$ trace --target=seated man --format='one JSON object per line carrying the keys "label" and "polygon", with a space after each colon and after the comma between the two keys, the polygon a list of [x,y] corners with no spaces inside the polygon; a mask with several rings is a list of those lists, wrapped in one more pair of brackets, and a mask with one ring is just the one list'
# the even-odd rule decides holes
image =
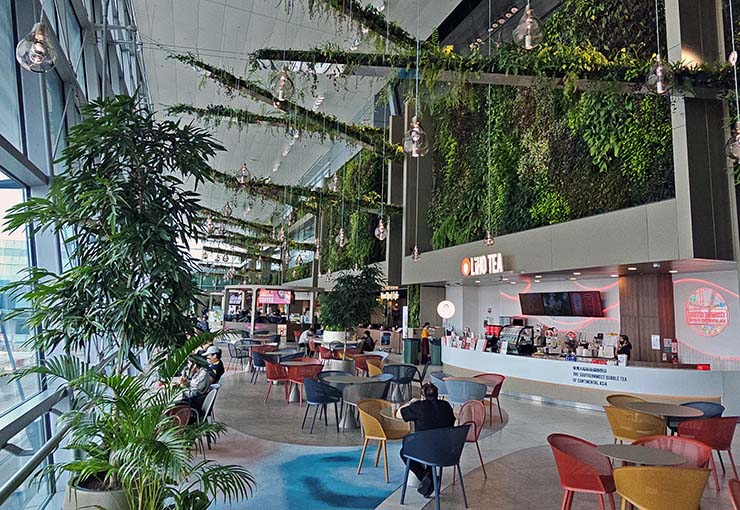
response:
{"label": "seated man", "polygon": [[179,385],[186,388],[183,392],[183,399],[176,404],[186,404],[200,417],[203,403],[212,383],[209,367],[200,367],[191,378],[184,376],[180,377],[179,381]]}
{"label": "seated man", "polygon": [[362,353],[371,352],[375,350],[375,342],[371,335],[369,330],[365,330],[364,335],[361,340],[362,340],[360,347],[360,352]]}
{"label": "seated man", "polygon": [[315,332],[312,327],[303,331],[299,337],[298,342],[299,347],[304,347],[306,356],[310,356],[311,352],[309,344],[309,340],[315,340]]}
{"label": "seated man", "polygon": [[[452,407],[447,401],[438,399],[438,389],[434,384],[426,383],[421,388],[423,400],[414,401],[399,409],[401,416],[405,422],[413,421],[415,425],[415,431],[419,431],[454,426],[456,419]],[[412,460],[410,464],[410,469],[421,482],[417,492],[426,497],[430,497],[434,491],[432,472],[430,467]],[[400,454],[405,465],[406,462],[402,448]]]}
{"label": "seated man", "polygon": [[221,349],[212,345],[204,352],[207,362],[208,360],[208,366],[209,374],[212,380],[211,384],[215,384],[218,383],[225,370],[223,363],[221,361]]}

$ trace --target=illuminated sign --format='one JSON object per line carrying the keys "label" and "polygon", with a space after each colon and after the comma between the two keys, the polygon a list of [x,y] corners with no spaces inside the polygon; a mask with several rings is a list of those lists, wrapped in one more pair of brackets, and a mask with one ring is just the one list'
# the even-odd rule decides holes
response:
{"label": "illuminated sign", "polygon": [[382,300],[391,301],[395,301],[399,299],[399,292],[397,291],[383,291],[385,292],[381,292],[380,296]]}
{"label": "illuminated sign", "polygon": [[687,300],[685,307],[685,323],[701,336],[711,337],[716,336],[726,329],[729,323],[729,312],[727,303],[721,294],[710,288],[700,288],[693,292]]}
{"label": "illuminated sign", "polygon": [[503,257],[501,253],[494,253],[496,254],[482,255],[468,258],[464,258],[461,263],[461,271],[464,276],[479,276],[483,275],[496,274],[504,272]]}
{"label": "illuminated sign", "polygon": [[260,289],[258,291],[257,304],[290,304],[292,300],[292,292],[284,290]]}

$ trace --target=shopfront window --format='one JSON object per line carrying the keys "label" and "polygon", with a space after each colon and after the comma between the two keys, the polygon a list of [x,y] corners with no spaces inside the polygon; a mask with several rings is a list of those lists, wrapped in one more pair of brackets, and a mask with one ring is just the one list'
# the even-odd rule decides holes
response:
{"label": "shopfront window", "polygon": [[[20,117],[20,104],[18,92],[17,73],[15,58],[0,58],[0,65],[0,88],[0,134],[13,144],[17,149],[22,150],[22,143]],[[16,42],[14,36],[11,0],[0,0],[0,55],[14,55]]]}
{"label": "shopfront window", "polygon": [[[36,364],[37,354],[25,346],[31,333],[26,324],[24,315],[8,319],[7,314],[26,304],[10,292],[0,293],[0,356],[0,373],[8,374],[19,368],[27,367]],[[17,280],[22,276],[21,272],[28,267],[30,262],[28,237],[24,228],[10,233],[0,230],[0,287]],[[39,379],[28,376],[19,381],[10,381],[6,378],[0,378],[0,414],[40,391]],[[25,200],[25,190],[16,182],[0,171],[0,225],[5,223],[5,218],[9,208]]]}

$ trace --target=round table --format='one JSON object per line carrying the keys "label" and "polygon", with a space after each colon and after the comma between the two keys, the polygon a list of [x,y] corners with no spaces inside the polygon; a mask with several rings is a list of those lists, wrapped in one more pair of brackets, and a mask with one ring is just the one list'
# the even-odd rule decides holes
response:
{"label": "round table", "polygon": [[380,410],[380,414],[383,419],[393,421],[391,422],[412,423],[414,422],[406,422],[400,417],[396,416],[396,412],[399,408],[389,407],[385,407]]}
{"label": "round table", "polygon": [[618,445],[610,444],[597,446],[596,450],[603,455],[612,459],[618,460],[635,464],[650,466],[674,466],[686,463],[686,458],[671,451],[637,445]]}
{"label": "round table", "polygon": [[690,407],[667,403],[649,402],[631,402],[624,405],[629,409],[665,418],[697,418],[705,415],[701,410]]}
{"label": "round table", "polygon": [[[300,402],[299,385],[293,384],[288,398],[288,402],[292,403],[296,402]],[[315,362],[307,361],[295,361],[290,360],[286,361],[281,361],[280,365],[288,367],[291,366],[304,366],[316,364]]]}
{"label": "round table", "polygon": [[298,352],[294,350],[275,350],[277,351],[272,351],[261,353],[263,356],[276,357],[279,363],[281,358],[283,356],[295,355],[299,353]]}
{"label": "round table", "polygon": [[[324,378],[324,381],[329,384],[338,386],[338,389],[343,389],[344,386],[356,384],[363,384],[377,382],[377,379],[366,377],[347,375],[334,375]],[[359,426],[353,412],[347,411],[343,416],[340,425],[342,428],[355,429],[359,428]]]}
{"label": "round table", "polygon": [[[393,392],[391,395],[390,401],[396,403],[403,403],[407,401],[412,397],[413,391],[410,391],[411,395],[409,395],[409,399],[404,399],[399,384],[394,384]],[[414,365],[403,363],[390,363],[382,365],[384,367],[403,366],[414,366]]]}

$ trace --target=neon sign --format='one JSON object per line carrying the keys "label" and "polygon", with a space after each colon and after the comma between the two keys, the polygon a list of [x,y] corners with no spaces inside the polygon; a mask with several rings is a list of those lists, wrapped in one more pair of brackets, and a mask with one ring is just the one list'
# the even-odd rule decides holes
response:
{"label": "neon sign", "polygon": [[701,336],[710,337],[716,336],[726,329],[729,323],[729,312],[726,300],[716,291],[710,288],[699,288],[691,294],[687,300],[685,307],[685,323]]}
{"label": "neon sign", "polygon": [[503,257],[501,253],[496,253],[494,254],[482,255],[463,259],[461,263],[461,271],[463,276],[476,276],[492,274],[496,274],[504,272]]}

